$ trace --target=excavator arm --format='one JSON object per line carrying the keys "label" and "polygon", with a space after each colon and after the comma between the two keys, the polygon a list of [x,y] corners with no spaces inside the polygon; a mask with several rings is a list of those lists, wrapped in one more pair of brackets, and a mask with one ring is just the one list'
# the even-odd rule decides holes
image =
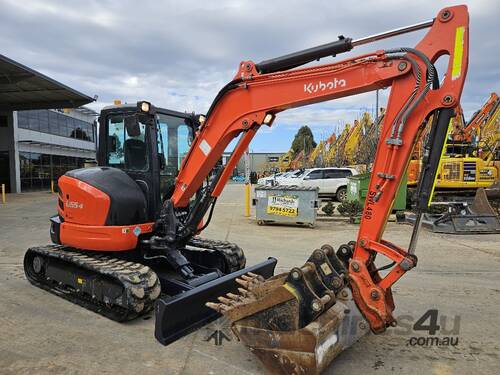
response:
{"label": "excavator arm", "polygon": [[[178,220],[170,233],[177,239],[192,235],[208,209],[221,193],[234,167],[261,126],[271,126],[279,113],[288,109],[340,98],[388,87],[391,91],[380,136],[357,240],[349,247],[350,254],[344,258],[353,299],[357,307],[373,332],[379,333],[395,323],[393,316],[394,305],[391,290],[392,285],[418,262],[414,253],[419,228],[416,224],[408,251],[383,239],[383,232],[401,181],[409,162],[412,151],[424,124],[430,122],[431,149],[425,150],[423,169],[421,175],[419,208],[422,212],[427,208],[449,121],[460,100],[468,66],[468,14],[466,6],[455,6],[441,10],[435,19],[402,29],[357,40],[342,37],[336,42],[256,64],[251,61],[242,61],[234,78],[218,94],[205,118],[181,167],[175,189],[169,201],[171,220]],[[330,64],[318,65],[297,69],[301,65],[330,55],[347,51],[360,44],[407,32],[430,27],[429,31],[414,48],[400,48],[381,50]],[[300,310],[311,319],[303,321],[305,325],[329,307],[334,296],[319,295],[318,286],[310,282],[304,291],[288,278],[286,289],[303,305],[305,300],[302,296],[316,292],[318,299]],[[225,168],[213,174],[213,169],[228,144],[239,135],[239,140]],[[443,55],[449,55],[449,64],[440,85],[433,63]],[[373,262],[379,253],[393,262],[383,277]],[[233,309],[238,297],[232,302],[223,297],[213,308],[224,314]],[[188,210],[187,219],[181,222],[175,212]],[[212,177],[203,188],[204,183],[212,172]],[[190,199],[196,194],[197,198],[190,204]],[[260,310],[250,308],[247,312]],[[426,121],[432,115],[433,121]],[[265,298],[269,307],[269,298]],[[236,314],[241,320],[242,314]]]}

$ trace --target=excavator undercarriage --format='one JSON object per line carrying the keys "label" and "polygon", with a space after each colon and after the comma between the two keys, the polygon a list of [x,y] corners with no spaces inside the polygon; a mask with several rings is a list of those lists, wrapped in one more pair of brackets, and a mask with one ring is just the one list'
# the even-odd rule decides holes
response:
{"label": "excavator undercarriage", "polygon": [[[24,264],[26,276],[32,284],[113,320],[121,322],[134,319],[151,311],[157,298],[162,294],[163,296],[174,295],[187,288],[186,281],[179,277],[175,280],[170,269],[158,262],[141,260],[134,254],[118,252],[91,252],[60,245],[47,245],[29,248],[25,255]],[[236,245],[225,241],[218,241],[194,237],[187,244],[183,253],[195,267],[202,267],[207,276],[214,271],[220,275],[233,273],[244,268],[246,261],[242,249]],[[206,280],[202,278],[196,281],[200,284]]]}

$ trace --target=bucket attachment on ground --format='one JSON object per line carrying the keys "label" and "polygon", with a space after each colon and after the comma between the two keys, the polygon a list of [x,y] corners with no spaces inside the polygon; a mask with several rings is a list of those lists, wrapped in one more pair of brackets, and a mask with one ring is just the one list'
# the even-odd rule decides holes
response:
{"label": "bucket attachment on ground", "polygon": [[347,283],[347,271],[342,262],[336,255],[331,246],[326,245],[315,251],[301,268],[293,268],[290,272],[281,274],[266,280],[256,274],[247,274],[236,280],[242,287],[237,295],[230,293],[223,297],[218,297],[218,303],[206,303],[209,307],[223,314],[231,321],[233,332],[260,360],[269,372],[275,374],[320,374],[338,354],[350,346],[370,330],[368,322],[364,319],[352,299],[352,295]]}
{"label": "bucket attachment on ground", "polygon": [[[482,188],[477,190],[474,200],[470,205],[466,202],[439,202],[433,203],[434,206],[439,205],[447,206],[447,212],[440,214],[424,214],[422,220],[422,226],[437,233],[456,234],[500,233],[500,222],[498,216],[492,207],[489,202],[488,197],[498,196],[497,189],[490,189],[486,190]],[[415,221],[415,215],[408,217],[408,221],[413,224]]]}
{"label": "bucket attachment on ground", "polygon": [[205,303],[214,299],[219,295],[232,292],[236,292],[238,286],[235,281],[237,279],[248,273],[259,275],[259,277],[266,278],[273,276],[277,261],[274,257],[269,259],[256,265],[245,268],[196,287],[190,290],[172,297],[162,297],[156,300],[155,305],[155,338],[165,346],[218,318],[220,314],[205,306]]}

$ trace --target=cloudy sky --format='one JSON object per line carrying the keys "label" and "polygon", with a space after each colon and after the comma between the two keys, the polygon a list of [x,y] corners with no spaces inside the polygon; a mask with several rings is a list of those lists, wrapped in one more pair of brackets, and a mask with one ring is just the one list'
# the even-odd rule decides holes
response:
{"label": "cloudy sky", "polygon": [[[441,8],[453,4],[468,3],[471,20],[470,28],[471,40],[469,72],[462,100],[466,118],[479,108],[492,91],[500,92],[500,6],[497,0],[451,1],[430,0],[408,1],[396,0],[336,1],[332,0],[304,1],[288,0],[150,1],[103,0],[69,1],[0,0],[0,53],[35,69],[90,96],[98,95],[98,101],[90,105],[95,111],[117,99],[128,102],[146,99],[159,106],[184,111],[205,112],[219,89],[233,77],[239,62],[248,59],[258,61],[335,40],[341,34],[355,39],[367,35],[433,18]],[[319,104],[282,113],[271,129],[266,129],[254,139],[251,149],[255,151],[287,151],[296,130],[305,123],[312,127],[316,140],[327,138],[333,131],[339,131],[344,124],[360,117],[363,110],[375,111],[375,92],[331,102]],[[425,32],[421,31],[360,47],[343,56],[355,55],[382,48],[414,46]],[[381,92],[381,104],[387,99],[387,89]]]}

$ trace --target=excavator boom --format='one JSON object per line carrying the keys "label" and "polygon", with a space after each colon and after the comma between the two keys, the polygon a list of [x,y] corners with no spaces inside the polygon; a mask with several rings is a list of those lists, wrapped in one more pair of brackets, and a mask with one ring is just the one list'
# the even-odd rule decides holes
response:
{"label": "excavator boom", "polygon": [[[432,148],[424,151],[418,209],[424,211],[428,206],[438,162],[445,139],[449,121],[460,100],[468,66],[468,13],[465,5],[442,9],[433,20],[357,41],[342,37],[339,41],[256,64],[251,61],[242,61],[234,78],[217,95],[181,167],[175,190],[168,204],[173,212],[169,218],[176,223],[175,237],[177,241],[191,233],[220,194],[235,165],[261,126],[271,126],[279,113],[288,109],[390,87],[391,91],[382,127],[357,240],[341,247],[336,254],[329,245],[315,251],[304,266],[265,281],[257,275],[244,275],[238,280],[243,287],[239,296],[231,293],[209,307],[230,317],[235,332],[259,357],[270,370],[287,374],[292,369],[304,368],[304,373],[320,372],[338,352],[360,337],[336,337],[349,311],[357,315],[376,334],[395,324],[393,315],[394,305],[391,290],[393,284],[417,264],[415,248],[420,226],[416,225],[408,250],[383,239],[382,235],[396,194],[425,120],[433,115],[430,132]],[[316,59],[347,51],[356,45],[424,27],[431,28],[417,46],[381,50],[334,63],[301,68],[297,67]],[[193,205],[189,203],[209,175],[229,142],[238,136],[239,141],[225,168],[217,172]],[[441,55],[450,55],[449,64],[441,85],[433,64]],[[393,262],[382,276],[373,262],[379,253]],[[174,213],[179,210],[189,210],[186,221],[178,222]],[[159,315],[156,320],[168,319]],[[301,350],[309,354],[300,356]]]}

